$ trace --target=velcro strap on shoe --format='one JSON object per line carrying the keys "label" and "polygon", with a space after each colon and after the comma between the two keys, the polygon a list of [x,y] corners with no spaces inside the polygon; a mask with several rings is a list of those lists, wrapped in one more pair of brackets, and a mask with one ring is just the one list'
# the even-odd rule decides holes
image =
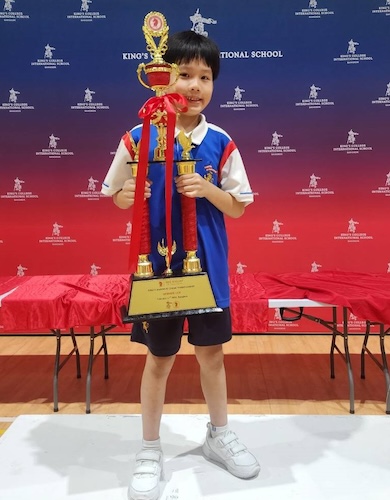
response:
{"label": "velcro strap on shoe", "polygon": [[160,452],[156,450],[152,450],[142,449],[136,456],[136,462],[141,461],[153,461],[158,463],[160,460],[161,456],[161,452]]}
{"label": "velcro strap on shoe", "polygon": [[155,463],[143,463],[136,465],[134,472],[134,474],[155,474],[156,472],[156,468]]}
{"label": "velcro strap on shoe", "polygon": [[246,446],[240,443],[235,444],[237,445],[231,447],[231,451],[234,455],[247,450]]}
{"label": "velcro strap on shoe", "polygon": [[234,432],[230,432],[222,438],[221,439],[222,444],[226,447],[230,448],[231,453],[234,455],[244,451],[247,449],[246,446],[241,443],[238,442],[238,438]]}
{"label": "velcro strap on shoe", "polygon": [[226,446],[230,444],[238,439],[236,435],[232,432],[230,432],[220,439],[223,445]]}

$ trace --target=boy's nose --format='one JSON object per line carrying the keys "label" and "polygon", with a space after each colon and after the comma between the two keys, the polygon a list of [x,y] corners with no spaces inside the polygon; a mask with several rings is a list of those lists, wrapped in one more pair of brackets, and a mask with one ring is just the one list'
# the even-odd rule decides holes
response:
{"label": "boy's nose", "polygon": [[199,90],[199,86],[198,81],[197,79],[192,79],[189,86],[191,90]]}

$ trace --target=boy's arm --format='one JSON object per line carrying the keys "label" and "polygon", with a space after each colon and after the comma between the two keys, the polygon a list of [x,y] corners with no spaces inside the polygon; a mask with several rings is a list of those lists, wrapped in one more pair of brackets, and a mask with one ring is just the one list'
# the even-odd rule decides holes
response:
{"label": "boy's arm", "polygon": [[119,144],[115,155],[103,182],[101,192],[105,195],[115,197],[117,193],[121,190],[128,179],[131,178],[131,171],[127,163],[132,160],[132,158],[122,138]]}
{"label": "boy's arm", "polygon": [[217,208],[222,212],[228,216],[235,218],[239,218],[244,214],[245,210],[246,203],[238,201],[235,197],[228,192],[223,191],[223,190],[211,183],[205,181],[209,186],[208,193],[205,197]]}
{"label": "boy's arm", "polygon": [[208,181],[204,179],[201,175],[196,173],[192,174],[187,174],[179,176],[175,180],[178,192],[191,198],[200,197],[205,198],[210,202],[218,209],[225,214],[233,218],[237,218],[243,215],[247,203],[238,201],[234,196]]}
{"label": "boy's arm", "polygon": [[241,156],[232,140],[225,149],[227,156],[223,155],[223,164],[221,167],[221,174],[220,187],[208,181],[198,173],[182,175],[175,179],[178,192],[190,197],[204,197],[224,214],[233,218],[237,218],[243,215],[246,206],[253,202],[253,195]]}

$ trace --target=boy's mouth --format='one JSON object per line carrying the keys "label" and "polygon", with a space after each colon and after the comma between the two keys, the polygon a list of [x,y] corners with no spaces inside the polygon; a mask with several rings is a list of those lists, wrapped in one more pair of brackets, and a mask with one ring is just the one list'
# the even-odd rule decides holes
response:
{"label": "boy's mouth", "polygon": [[187,97],[187,99],[186,97],[187,101],[194,102],[199,102],[202,100],[198,97]]}

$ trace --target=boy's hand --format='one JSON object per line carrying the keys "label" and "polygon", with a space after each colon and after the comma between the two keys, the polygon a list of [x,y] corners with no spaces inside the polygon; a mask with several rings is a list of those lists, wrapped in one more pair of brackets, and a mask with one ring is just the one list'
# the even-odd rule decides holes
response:
{"label": "boy's hand", "polygon": [[210,185],[210,183],[203,178],[200,174],[196,173],[192,174],[187,174],[181,175],[175,178],[176,187],[178,192],[188,197],[193,198],[197,197],[200,198],[207,196],[207,192]]}
{"label": "boy's hand", "polygon": [[[125,181],[122,188],[115,196],[114,201],[117,206],[121,208],[128,208],[134,204],[136,183],[135,179],[132,178]],[[150,198],[151,194],[151,182],[146,179],[145,186],[144,195],[144,199]]]}

